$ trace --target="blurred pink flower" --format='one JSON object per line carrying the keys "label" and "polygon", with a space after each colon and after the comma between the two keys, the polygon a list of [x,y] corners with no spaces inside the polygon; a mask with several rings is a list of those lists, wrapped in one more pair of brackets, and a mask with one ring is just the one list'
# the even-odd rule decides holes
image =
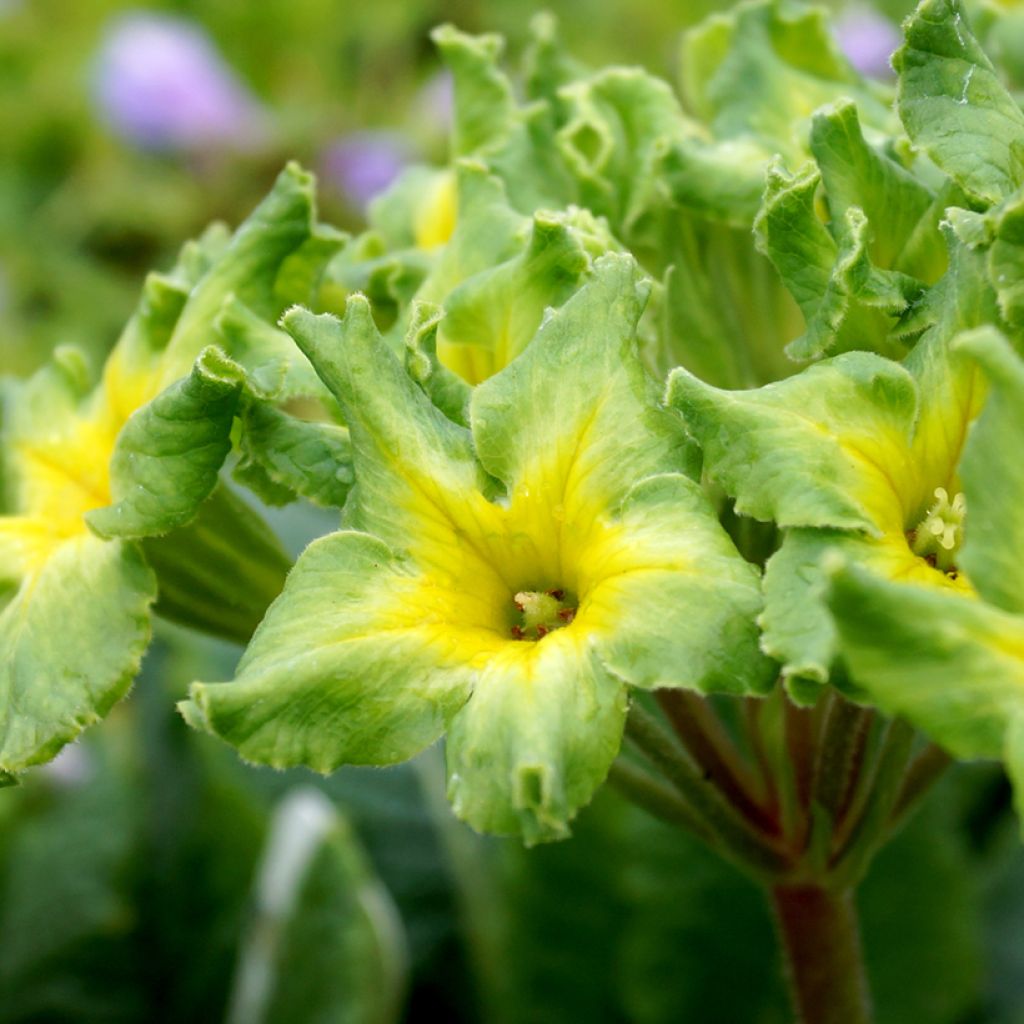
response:
{"label": "blurred pink flower", "polygon": [[95,65],[94,94],[102,115],[119,135],[142,148],[162,150],[193,150],[206,147],[249,149],[258,147],[267,136],[267,113],[228,65],[203,28],[185,19],[160,14],[132,12],[117,17],[108,28]]}

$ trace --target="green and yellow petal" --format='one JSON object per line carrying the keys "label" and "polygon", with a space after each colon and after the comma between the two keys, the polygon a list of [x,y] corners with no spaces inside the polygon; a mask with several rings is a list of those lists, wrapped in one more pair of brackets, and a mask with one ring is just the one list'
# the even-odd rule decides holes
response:
{"label": "green and yellow petal", "polygon": [[[474,606],[451,591],[443,591],[374,537],[348,530],[314,542],[297,562],[282,593],[257,631],[230,684],[195,684],[183,712],[188,720],[225,738],[248,760],[282,767],[299,763],[327,773],[343,763],[386,764],[409,758],[441,736],[450,715],[465,702],[470,692],[472,659],[500,639],[464,616]],[[461,630],[451,632],[452,619],[462,622]]]}
{"label": "green and yellow petal", "polygon": [[84,531],[50,546],[44,559],[32,565],[11,590],[0,593],[0,771],[13,774],[50,759],[83,729],[103,716],[128,690],[150,637],[150,607],[157,593],[154,577],[135,545],[121,542],[107,543]]}
{"label": "green and yellow petal", "polygon": [[842,655],[858,690],[887,713],[904,716],[958,757],[1001,757],[1007,723],[1024,710],[1024,620],[947,589],[899,585],[850,564],[833,572],[828,600],[837,626]]}
{"label": "green and yellow petal", "polygon": [[603,781],[620,747],[627,705],[623,681],[610,673],[590,646],[587,636],[568,627],[555,632],[538,643],[517,642],[486,660],[469,701],[453,718],[447,741],[448,793],[456,814],[480,831],[522,835],[529,844],[568,836],[568,823]]}

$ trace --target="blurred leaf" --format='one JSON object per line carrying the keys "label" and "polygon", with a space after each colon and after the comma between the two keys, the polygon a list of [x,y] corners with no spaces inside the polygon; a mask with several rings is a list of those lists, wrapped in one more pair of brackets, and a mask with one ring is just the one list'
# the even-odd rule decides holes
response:
{"label": "blurred leaf", "polygon": [[402,1001],[405,952],[401,923],[386,891],[371,870],[347,823],[323,795],[311,788],[294,791],[278,806],[257,885],[255,914],[242,948],[229,1018],[231,1024],[328,1024],[385,1024],[397,1020]]}
{"label": "blurred leaf", "polygon": [[19,794],[4,794],[4,800],[18,799],[4,827],[3,849],[0,855],[0,1020],[7,1024],[32,1021],[114,1024],[142,1019],[141,994],[133,984],[140,957],[131,940],[135,922],[130,886],[132,853],[136,835],[133,793],[107,762],[85,747],[70,747],[46,779],[36,777]]}
{"label": "blurred leaf", "polygon": [[959,823],[951,812],[950,785],[948,781],[930,799],[903,833],[880,853],[858,895],[868,975],[879,1024],[960,1024],[976,1001],[982,966],[981,908],[976,874],[959,837]]}

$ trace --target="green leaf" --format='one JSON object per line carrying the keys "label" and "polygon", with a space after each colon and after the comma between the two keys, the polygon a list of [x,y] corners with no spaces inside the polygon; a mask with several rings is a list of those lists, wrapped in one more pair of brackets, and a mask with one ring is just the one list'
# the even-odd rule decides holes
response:
{"label": "green leaf", "polygon": [[119,433],[110,464],[112,505],[87,512],[86,522],[100,537],[134,539],[165,534],[191,520],[217,483],[219,470],[231,447],[230,430],[243,383],[243,370],[212,347],[202,351],[190,375],[164,391],[134,413]]}
{"label": "green leaf", "polygon": [[145,1014],[144,994],[139,990],[140,960],[132,886],[138,838],[134,796],[128,784],[94,749],[70,749],[84,776],[62,784],[36,774],[18,795],[23,798],[12,806],[12,794],[5,794],[4,843],[0,855],[0,937],[5,952],[0,963],[0,1021],[9,1024],[30,1020],[62,1020],[83,1024],[129,1021]]}
{"label": "green leaf", "polygon": [[[497,847],[500,888],[496,909],[505,928],[497,958],[502,983],[495,1004],[502,1020],[512,1024],[558,1024],[574,1016],[591,1024],[606,1024],[627,1018],[622,1009],[623,963],[621,955],[623,924],[631,920],[636,905],[629,900],[624,876],[628,850],[622,834],[628,824],[644,825],[630,817],[632,809],[608,791],[601,791],[590,808],[576,820],[572,837],[565,842],[525,848],[510,842]],[[636,858],[632,866],[648,863],[645,858]]]}
{"label": "green leaf", "polygon": [[905,25],[905,45],[894,54],[893,65],[899,76],[897,108],[910,139],[970,195],[984,204],[998,203],[1024,182],[1024,115],[1001,82],[989,60],[972,35],[959,0],[924,0]]}
{"label": "green leaf", "polygon": [[866,969],[880,1024],[952,1024],[975,1011],[983,970],[989,966],[981,942],[982,909],[978,892],[978,863],[966,852],[963,826],[954,813],[956,791],[948,783],[935,794],[902,832],[882,849],[857,894]]}
{"label": "green leaf", "polygon": [[60,748],[101,717],[128,691],[150,637],[150,608],[155,596],[155,579],[134,544],[105,542],[85,533],[58,545],[44,563],[25,576],[0,612],[0,771],[13,774],[50,759]]}
{"label": "green leaf", "polygon": [[329,1020],[338,1024],[392,1024],[400,1018],[406,957],[403,927],[386,889],[375,875],[350,827],[333,805],[315,789],[293,790],[277,808],[255,893],[255,913],[242,946],[227,1022],[231,1024],[309,1024]]}

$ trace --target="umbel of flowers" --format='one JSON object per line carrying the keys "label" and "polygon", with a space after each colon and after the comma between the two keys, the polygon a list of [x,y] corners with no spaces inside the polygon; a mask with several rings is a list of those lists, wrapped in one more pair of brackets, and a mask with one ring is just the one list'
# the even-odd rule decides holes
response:
{"label": "umbel of flowers", "polygon": [[[824,13],[797,3],[751,0],[686,35],[679,87],[634,68],[587,69],[563,53],[550,19],[538,19],[518,90],[500,66],[501,40],[440,28],[434,37],[456,83],[451,161],[443,168],[410,168],[370,207],[368,230],[351,239],[314,223],[310,179],[293,167],[232,241],[215,231],[185,251],[173,274],[155,277],[94,390],[68,352],[34,380],[6,387],[0,540],[0,770],[8,777],[50,756],[126,691],[147,639],[150,609],[248,643],[232,681],[195,683],[181,709],[189,724],[223,738],[251,762],[331,771],[345,763],[389,765],[445,737],[450,803],[472,827],[537,842],[560,838],[606,778],[652,813],[691,830],[767,886],[775,907],[800,1018],[813,1023],[869,1021],[851,893],[874,855],[952,756],[1000,758],[1024,792],[1024,472],[1016,455],[1024,435],[1024,116],[955,0],[925,0],[905,25],[895,88],[861,78],[831,38]],[[223,466],[267,504],[307,499],[340,510],[341,529],[312,543],[288,574],[270,531],[233,498]]]}

